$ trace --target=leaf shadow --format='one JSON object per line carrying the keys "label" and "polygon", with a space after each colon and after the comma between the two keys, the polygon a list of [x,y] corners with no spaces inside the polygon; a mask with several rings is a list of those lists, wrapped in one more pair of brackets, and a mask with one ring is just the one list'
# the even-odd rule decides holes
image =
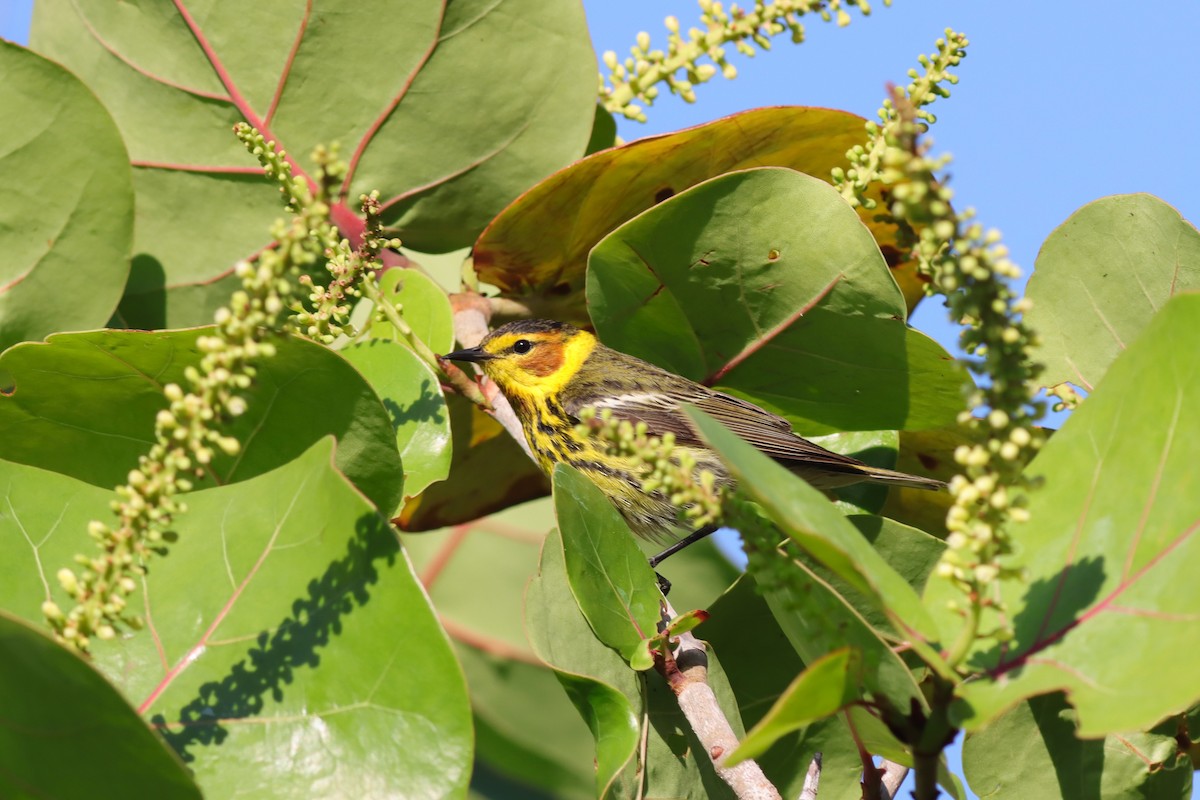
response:
{"label": "leaf shadow", "polygon": [[1104,557],[1088,557],[1064,567],[1052,576],[1036,580],[1028,586],[1022,607],[1012,620],[1014,637],[1010,643],[994,645],[986,651],[980,651],[971,658],[971,666],[995,674],[1019,670],[1029,657],[1065,636],[1078,622],[1081,616],[1096,600],[1105,581]]}
{"label": "leaf shadow", "polygon": [[369,512],[357,520],[354,535],[348,541],[345,556],[332,562],[320,577],[309,581],[305,596],[293,601],[291,613],[271,629],[261,631],[244,657],[236,663],[222,680],[203,683],[195,698],[179,709],[177,719],[169,722],[163,714],[156,714],[149,721],[186,764],[196,760],[195,748],[222,744],[230,733],[222,722],[252,718],[262,713],[268,697],[275,702],[283,701],[285,687],[294,682],[296,670],[319,667],[321,660],[320,650],[342,631],[342,618],[370,600],[369,586],[379,581],[378,561],[394,564],[400,545],[383,518]]}
{"label": "leaf shadow", "polygon": [[397,431],[404,426],[411,423],[432,422],[440,423],[444,421],[445,402],[440,394],[434,390],[432,380],[423,378],[419,396],[406,405],[401,405],[389,397],[382,398],[382,402],[391,419],[393,430]]}

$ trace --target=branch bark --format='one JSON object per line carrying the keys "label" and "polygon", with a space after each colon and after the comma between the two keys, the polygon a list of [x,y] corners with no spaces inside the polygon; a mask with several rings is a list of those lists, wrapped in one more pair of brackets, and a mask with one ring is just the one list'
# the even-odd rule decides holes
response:
{"label": "branch bark", "polygon": [[909,768],[894,762],[889,761],[885,759],[880,765],[883,772],[882,779],[882,786],[886,793],[885,800],[894,800],[899,789],[909,772]]}
{"label": "branch bark", "polygon": [[[662,674],[675,695],[683,713],[709,757],[718,776],[728,784],[740,800],[783,800],[778,791],[770,782],[755,761],[747,760],[733,767],[723,767],[723,756],[737,747],[738,739],[707,681],[708,658],[705,644],[688,632],[677,637],[678,645],[673,653],[658,654],[655,660],[656,669]],[[677,614],[664,598],[664,625]]]}

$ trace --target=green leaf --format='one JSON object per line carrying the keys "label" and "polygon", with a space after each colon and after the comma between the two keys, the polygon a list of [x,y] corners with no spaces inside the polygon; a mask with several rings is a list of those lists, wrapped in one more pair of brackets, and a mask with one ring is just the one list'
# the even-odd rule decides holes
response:
{"label": "green leaf", "polygon": [[1180,343],[1200,341],[1200,294],[1183,294],[1169,301],[1127,351],[1114,361],[1101,384],[1049,442],[1028,469],[1046,484],[1030,496],[1030,522],[1012,529],[1028,580],[1003,582],[1000,589],[1016,634],[1006,648],[975,651],[968,663],[981,675],[961,686],[952,713],[969,730],[977,729],[1026,698],[1061,690],[1078,712],[1080,735],[1089,737],[1146,727],[1193,704],[1200,695],[1194,672],[1194,654],[1200,650],[1200,584],[1194,577],[1200,552],[1200,418],[1200,366],[1193,349]]}
{"label": "green leaf", "polygon": [[86,662],[53,642],[46,634],[0,612],[0,794],[6,797],[86,797],[104,800],[133,797],[175,798],[199,798],[201,793],[182,764],[111,685]]}
{"label": "green leaf", "polygon": [[[408,348],[387,340],[380,339],[361,343],[340,351],[341,355],[359,371],[379,396],[391,420],[404,471],[403,485],[406,498],[417,495],[432,483],[444,479],[449,472],[451,457],[451,435],[449,414],[442,388],[434,371]],[[390,514],[398,513],[399,506],[385,510]]]}
{"label": "green leaf", "polygon": [[725,175],[698,185],[650,209],[610,234],[591,251],[587,276],[588,310],[604,343],[692,379],[739,395],[787,418],[804,436],[842,430],[922,429],[950,425],[960,409],[964,372],[939,345],[905,325],[905,302],[871,234],[836,191],[820,180],[787,169],[763,168]]}
{"label": "green leaf", "polygon": [[300,176],[312,180],[311,150],[318,144],[340,142],[350,170],[333,209],[343,234],[356,243],[363,229],[356,202],[360,194],[379,189],[385,220],[409,246],[432,252],[467,246],[495,214],[527,187],[583,154],[594,119],[596,74],[582,7],[548,0],[466,0],[462,2],[365,0],[347,6],[332,0],[211,7],[201,12],[150,3],[78,4],[68,0],[46,0],[36,5],[31,36],[34,46],[76,71],[106,104],[124,134],[135,169],[138,207],[134,271],[123,311],[130,322],[161,318],[171,327],[207,322],[215,298],[190,295],[182,287],[211,283],[269,244],[268,225],[282,214],[276,189],[258,176],[254,162],[230,133],[231,125],[245,119],[295,158]]}
{"label": "green leaf", "polygon": [[599,641],[581,612],[569,585],[562,541],[557,531],[552,531],[545,541],[538,573],[530,583],[526,595],[525,615],[531,643],[540,658],[554,669],[561,685],[591,730],[595,740],[596,798],[614,797],[622,773],[634,758],[641,736],[640,675],[629,669],[618,655]]}
{"label": "green leaf", "polygon": [[[476,731],[476,770],[473,786],[482,778],[489,786],[500,778],[522,784],[512,797],[526,798],[539,789],[558,797],[594,797],[593,762],[595,745],[590,731],[562,690],[552,670],[531,650],[522,621],[527,586],[535,572],[545,533],[554,523],[553,503],[547,497],[486,518],[434,532],[403,535],[403,542],[449,636],[454,641],[470,687]],[[597,642],[563,585],[574,613],[592,645],[626,667],[617,655]]]}
{"label": "green leaf", "polygon": [[[290,798],[315,794],[339,797],[373,796],[383,787],[418,787],[429,796],[462,796],[471,764],[472,738],[465,684],[449,644],[387,523],[332,466],[332,441],[327,438],[278,470],[233,485],[191,493],[175,527],[180,535],[167,556],[155,560],[137,595],[147,630],[95,645],[96,662],[189,765],[207,795]],[[56,505],[53,493],[69,478],[53,476],[42,491],[8,491],[5,508],[14,508],[0,532],[5,564],[38,560],[42,575],[70,561],[73,552],[94,552],[94,545],[81,527],[64,528],[42,511],[42,526],[31,526],[29,510]],[[6,463],[0,485],[36,487],[48,474]],[[96,495],[84,512],[103,519],[108,493],[76,483],[79,495]],[[36,586],[36,603],[46,590],[62,604],[67,600],[52,578]],[[29,607],[29,597],[13,597],[5,580],[1,605]]]}
{"label": "green leaf", "polygon": [[1189,796],[1193,778],[1190,761],[1178,751],[1173,719],[1153,732],[1126,732],[1092,740],[1080,740],[1075,733],[1075,714],[1060,693],[1031,698],[1008,711],[980,731],[967,736],[963,748],[963,770],[972,789],[981,797],[1019,797],[1031,800],[1134,798],[1158,798],[1175,800]]}
{"label": "green leaf", "polygon": [[548,478],[503,427],[479,407],[459,395],[451,394],[446,397],[453,437],[449,474],[446,480],[432,485],[406,503],[396,522],[405,531],[426,531],[469,522],[527,501],[547,496],[550,489]]}
{"label": "green leaf", "polygon": [[[845,151],[862,143],[865,119],[846,112],[822,108],[777,106],[746,111],[681,131],[641,138],[573,163],[530,189],[493,220],[475,244],[474,263],[481,279],[500,288],[503,293],[553,304],[556,318],[579,323],[588,321],[582,293],[589,250],[617,227],[688,188],[719,175],[753,167],[785,167],[820,178],[845,165]],[[882,219],[875,210],[861,208],[858,215],[883,250],[911,308],[925,294],[912,261],[902,261],[896,223]],[[883,202],[882,186],[868,189],[870,197]],[[749,219],[760,217],[765,211],[759,207]]]}
{"label": "green leaf", "polygon": [[[400,315],[412,330],[413,334],[437,354],[448,352],[454,347],[453,315],[447,294],[432,278],[415,269],[390,269],[379,278],[379,290],[386,301],[401,305]],[[371,339],[389,339],[403,341],[403,337],[390,322],[385,319],[376,321],[369,326]]]}
{"label": "green leaf", "polygon": [[[745,575],[710,606],[710,616],[698,632],[715,652],[719,652],[744,725],[752,726],[758,723],[804,665],[759,594],[751,577]],[[861,798],[860,777],[862,766],[857,748],[839,717],[827,722],[840,726],[839,733],[813,747],[811,741],[824,722],[781,739],[767,752],[756,759],[763,771],[784,797],[798,797],[814,752],[823,753],[821,796]]]}
{"label": "green leaf", "polygon": [[1136,340],[1159,309],[1175,294],[1200,288],[1200,232],[1169,205],[1148,194],[1111,196],[1085,205],[1052,232],[1043,245],[1026,293],[1034,303],[1028,320],[1044,342],[1038,355],[1047,365],[1041,382],[1048,386],[1069,382],[1089,391],[1098,384],[1113,360]]}
{"label": "green leaf", "polygon": [[655,634],[661,617],[659,593],[653,571],[618,512],[601,490],[579,471],[560,463],[554,470],[554,498],[569,582],[581,610],[599,639],[630,661],[645,647],[644,641]]}
{"label": "green leaf", "polygon": [[0,169],[6,177],[6,191],[0,194],[0,300],[0,352],[16,342],[41,339],[55,331],[102,327],[113,313],[129,272],[133,225],[133,186],[127,154],[119,133],[107,111],[80,80],[60,66],[8,41],[0,41],[0,104],[9,120],[21,122],[0,128]]}
{"label": "green leaf", "polygon": [[760,722],[746,736],[735,750],[726,757],[725,764],[730,766],[762,755],[779,739],[820,719],[830,716],[859,698],[861,658],[855,649],[841,648],[815,661],[791,683]]}
{"label": "green leaf", "polygon": [[705,440],[721,457],[742,490],[758,503],[782,531],[813,557],[871,600],[903,635],[912,638],[914,646],[924,642],[937,642],[939,636],[917,593],[822,494],[697,409],[688,408],[687,412]]}
{"label": "green leaf", "polygon": [[[490,769],[524,785],[515,797],[526,798],[539,789],[557,798],[577,798],[584,800],[595,796],[594,760],[595,746],[590,731],[563,691],[553,671],[540,662],[521,660],[506,654],[490,652],[460,643],[455,649],[464,670],[470,690],[476,741],[476,760]],[[478,767],[472,783],[478,783]]]}
{"label": "green leaf", "polygon": [[[184,370],[201,362],[195,339],[212,329],[148,332],[113,330],[51,336],[46,342],[20,345],[0,354],[0,370],[9,375],[13,388],[0,394],[0,427],[17,433],[0,438],[0,458],[57,471],[106,488],[120,484],[152,442],[156,412],[168,406],[161,389],[169,382],[185,385]],[[330,349],[297,337],[276,340],[277,355],[259,360],[256,379],[246,394],[248,411],[228,425],[227,432],[243,444],[237,457],[217,455],[206,476],[222,484],[257,476],[295,458],[321,437],[332,434],[338,438],[337,465],[381,510],[395,509],[402,493],[402,473],[391,421],[375,392],[349,364]]]}

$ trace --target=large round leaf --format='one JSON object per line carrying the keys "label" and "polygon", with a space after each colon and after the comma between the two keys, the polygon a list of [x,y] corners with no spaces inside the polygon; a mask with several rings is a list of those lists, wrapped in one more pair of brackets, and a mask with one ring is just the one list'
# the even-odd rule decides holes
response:
{"label": "large round leaf", "polygon": [[367,1],[348,4],[325,0],[239,5],[144,0],[115,4],[48,0],[37,3],[31,39],[35,46],[77,71],[108,106],[125,137],[138,178],[137,259],[122,312],[134,324],[164,318],[171,327],[205,322],[214,300],[184,288],[208,285],[266,245],[269,221],[281,215],[277,196],[229,130],[244,119],[287,150],[303,176],[312,174],[307,155],[317,143],[341,143],[351,171],[339,190],[335,219],[353,241],[363,232],[354,210],[360,193],[379,189],[386,219],[409,245],[430,252],[467,246],[491,218],[525,188],[584,153],[594,118],[595,66],[580,5],[547,0]]}
{"label": "large round leaf", "polygon": [[[1004,647],[981,647],[968,661],[982,675],[959,687],[954,713],[969,729],[976,729],[1028,697],[1061,690],[1078,712],[1080,735],[1089,736],[1144,728],[1193,704],[1200,696],[1195,676],[1195,656],[1200,650],[1200,583],[1194,577],[1200,554],[1200,424],[1200,361],[1180,343],[1200,341],[1200,294],[1185,294],[1170,300],[1128,350],[1117,358],[1087,401],[1048,442],[1028,471],[1044,478],[1045,486],[1030,496],[1030,522],[1012,529],[1028,579],[1005,581],[1001,586],[1016,637]],[[926,601],[932,611],[944,607],[948,582],[934,579],[927,584]]]}
{"label": "large round leaf", "polygon": [[938,344],[905,325],[905,303],[873,239],[857,216],[828,184],[789,169],[767,168],[734,173],[703,183],[649,210],[609,235],[592,251],[588,268],[588,303],[593,322],[605,343],[691,378],[743,396],[789,419],[800,433],[811,434],[842,430],[922,429],[950,425],[960,409],[964,373]]}
{"label": "large round leaf", "polygon": [[[75,654],[66,651],[43,633],[5,614],[0,614],[0,795],[7,797],[88,797],[97,800],[123,800],[130,797],[151,797],[171,800],[200,799],[200,792],[181,763],[119,694],[102,676]],[[70,768],[63,769],[63,760],[69,760]]]}
{"label": "large round leaf", "polygon": [[[162,391],[167,382],[185,385],[184,370],[200,362],[196,339],[212,329],[142,332],[112,330],[51,336],[46,343],[27,343],[11,349],[0,356],[0,369],[11,381],[0,394],[0,427],[9,433],[0,438],[0,458],[50,469],[107,488],[120,484],[152,442],[156,413],[168,405]],[[227,432],[243,444],[237,457],[216,456],[207,476],[221,483],[243,480],[277,467],[295,457],[322,436],[333,434],[339,439],[338,466],[381,509],[389,511],[397,506],[402,492],[402,473],[391,421],[376,393],[342,357],[322,346],[299,338],[280,338],[275,357],[261,359],[253,386],[247,393],[248,411],[229,425]]]}
{"label": "large round leaf", "polygon": [[[833,168],[845,165],[845,152],[865,140],[864,119],[846,112],[809,107],[771,107],[751,110],[682,131],[644,138],[590,156],[545,179],[504,210],[481,235],[474,250],[474,264],[481,278],[509,294],[521,296],[543,315],[579,322],[588,321],[581,297],[588,251],[610,232],[649,208],[711,177],[750,167],[781,166],[827,180]],[[863,209],[858,213],[877,241],[902,288],[910,309],[923,295],[923,283],[916,278],[914,263],[903,261],[896,243],[896,225],[876,220],[878,211]],[[878,184],[868,193],[880,200]]]}
{"label": "large round leaf", "polygon": [[107,111],[80,80],[60,66],[14,44],[0,40],[0,107],[9,123],[0,127],[0,172],[5,176],[5,191],[0,194],[0,349],[25,340],[38,340],[52,332],[100,327],[109,319],[121,295],[128,273],[133,230],[133,187],[128,157],[119,133]]}
{"label": "large round leaf", "polygon": [[[237,484],[188,494],[188,512],[177,519],[178,539],[167,556],[154,560],[137,596],[147,629],[95,647],[97,663],[186,761],[208,796],[363,798],[402,790],[431,797],[463,795],[470,770],[472,739],[465,685],[448,643],[407,560],[386,522],[332,466],[332,440],[326,439],[280,469]],[[78,552],[93,552],[94,545],[80,524],[61,525],[49,512],[105,518],[110,493],[63,476],[0,461],[11,511],[0,523],[1,563],[21,565],[0,584],[0,606],[33,616],[46,595],[66,601],[51,573]]]}
{"label": "large round leaf", "polygon": [[1027,293],[1034,305],[1028,319],[1044,341],[1039,356],[1047,366],[1042,382],[1049,387],[1068,381],[1089,391],[1101,380],[1110,363],[1135,340],[1157,311],[1175,294],[1200,288],[1200,232],[1173,208],[1151,195],[1137,194],[1103,198],[1079,209],[1044,241]]}

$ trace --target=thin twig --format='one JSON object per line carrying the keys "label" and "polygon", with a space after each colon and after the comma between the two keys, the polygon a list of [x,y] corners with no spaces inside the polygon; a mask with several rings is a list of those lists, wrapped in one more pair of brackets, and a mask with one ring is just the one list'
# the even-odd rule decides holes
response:
{"label": "thin twig", "polygon": [[884,759],[880,766],[883,772],[882,781],[882,788],[886,794],[884,800],[894,800],[899,789],[909,773],[909,767]]}
{"label": "thin twig", "polygon": [[810,763],[801,792],[799,796],[798,800],[816,800],[819,788],[822,764],[822,752],[816,752],[813,757]]}
{"label": "thin twig", "polygon": [[[738,739],[707,681],[708,658],[705,644],[690,633],[678,635],[676,650],[659,653],[655,660],[656,669],[662,674],[675,695],[685,717],[711,761],[716,772],[731,788],[740,800],[782,800],[778,791],[770,782],[754,760],[746,760],[733,767],[723,767],[723,756],[738,746]],[[663,625],[677,614],[664,598],[665,611]]]}

